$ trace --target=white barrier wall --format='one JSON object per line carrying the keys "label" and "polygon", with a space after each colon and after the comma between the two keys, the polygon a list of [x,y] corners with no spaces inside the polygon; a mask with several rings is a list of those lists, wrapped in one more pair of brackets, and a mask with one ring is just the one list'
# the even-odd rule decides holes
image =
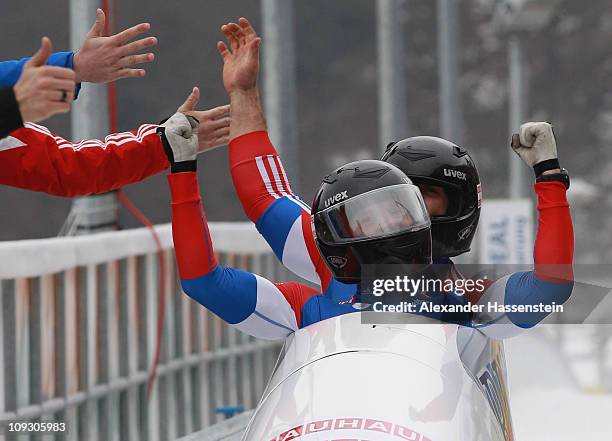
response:
{"label": "white barrier wall", "polygon": [[[276,359],[278,348],[274,343],[257,341],[232,329],[181,292],[173,253],[170,224],[155,227],[162,244],[165,266],[165,317],[158,378],[149,397],[146,386],[156,349],[159,306],[159,260],[154,240],[148,230],[140,229],[69,238],[20,241],[0,243],[0,297],[2,304],[0,319],[0,439],[39,439],[40,435],[15,432],[13,422],[64,422],[67,432],[45,432],[44,440],[172,440],[224,419],[216,411],[218,407],[240,405],[247,409],[255,406]],[[212,223],[210,229],[220,263],[247,269],[275,280],[288,279],[251,223]]]}

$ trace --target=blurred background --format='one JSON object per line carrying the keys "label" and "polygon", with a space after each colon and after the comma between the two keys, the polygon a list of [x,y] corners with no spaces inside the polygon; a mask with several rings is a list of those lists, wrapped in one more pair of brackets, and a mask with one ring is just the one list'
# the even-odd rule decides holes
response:
{"label": "blurred background", "polygon": [[[509,137],[522,120],[547,120],[554,124],[561,164],[568,169],[573,182],[569,193],[576,235],[576,264],[612,263],[612,45],[612,6],[609,1],[534,0],[391,0],[295,0],[291,18],[280,30],[294,46],[294,53],[281,55],[295,78],[295,91],[279,98],[292,105],[295,126],[288,132],[288,145],[278,144],[299,195],[309,203],[323,176],[334,167],[355,159],[379,157],[388,141],[416,135],[444,136],[468,148],[479,167],[485,199],[530,196],[531,171],[510,166]],[[159,38],[155,62],[147,66],[146,78],[117,82],[118,130],[134,130],[142,123],[155,123],[173,113],[196,84],[202,89],[201,109],[228,103],[221,81],[222,64],[214,44],[221,38],[220,25],[245,15],[261,32],[264,20],[261,2],[250,0],[183,0],[179,2],[114,0],[113,5],[113,30],[118,31],[143,21],[151,22],[151,34]],[[508,345],[510,382],[517,439],[603,439],[609,434],[603,410],[612,408],[610,325],[541,329],[533,339],[513,340]],[[70,2],[4,0],[0,3],[1,59],[15,59],[37,51],[42,34],[50,36],[56,50],[70,50]],[[0,186],[0,241],[56,237],[70,211],[71,200]],[[5,293],[17,293],[17,301],[4,299],[5,326],[16,325],[6,308],[21,310],[18,294],[28,292],[37,311],[31,321],[44,322],[44,289],[57,290],[59,306],[67,304],[72,279],[84,297],[90,288],[86,281],[115,276],[128,285],[130,270],[154,267],[155,251],[152,247],[144,261],[127,260],[114,269],[111,263],[93,262],[104,268],[102,273],[90,267],[26,284],[20,278],[2,284]],[[225,146],[198,158],[202,193],[210,221],[246,221],[232,187]],[[130,198],[155,224],[170,222],[169,196],[164,173],[124,189]],[[149,308],[140,336],[148,331],[147,355],[141,355],[136,367],[147,368],[155,338],[149,320],[156,307]],[[71,140],[71,116],[59,116],[44,123],[54,132]],[[221,348],[236,343],[234,334],[214,322],[219,336],[209,348]],[[179,328],[196,312],[180,312],[183,300],[173,300],[177,316],[166,329]],[[388,75],[391,97],[386,107],[382,104],[379,78]],[[110,307],[101,307],[102,336],[112,331]],[[129,212],[120,209],[120,225],[125,229],[141,226]],[[378,49],[379,41],[401,43],[383,57]],[[385,2],[394,6],[386,21],[381,21],[379,6]],[[219,249],[230,254],[226,261],[237,266],[241,261],[222,243]],[[179,331],[163,341],[186,344]],[[276,348],[272,348],[262,372],[270,369]],[[152,290],[155,280],[148,274],[142,286]],[[225,391],[217,391],[217,405],[226,404]],[[120,338],[121,354],[129,352],[129,343]],[[162,353],[162,362],[173,359],[172,349]],[[108,336],[102,339],[105,352],[113,347]],[[9,365],[7,372],[19,372],[19,361]],[[263,52],[272,50],[264,32]],[[35,350],[45,345],[29,336]],[[146,395],[141,377],[137,394]],[[228,370],[227,364],[219,364],[219,376]],[[188,426],[180,426],[176,433],[188,433]],[[263,65],[263,79],[272,75]],[[79,358],[90,350],[80,346]],[[29,391],[20,402],[29,404]],[[107,372],[100,382],[113,379]],[[80,94],[88,94],[89,85],[85,85]],[[66,330],[58,341],[71,336]],[[552,438],[551,425],[559,429]],[[44,332],[44,323],[34,330]],[[254,342],[238,337],[246,345]],[[271,263],[264,270],[273,273]]]}
{"label": "blurred background", "polygon": [[[537,28],[520,32],[526,76],[525,119],[547,120],[554,123],[562,165],[569,169],[573,180],[572,205],[576,229],[577,263],[612,262],[612,239],[610,221],[612,210],[612,92],[609,87],[612,79],[612,8],[606,0],[590,0],[587,6],[579,1],[544,1],[551,6],[551,18]],[[298,178],[294,183],[303,199],[310,202],[322,176],[335,166],[354,159],[379,156],[384,146],[379,136],[377,32],[376,2],[372,0],[295,1],[293,22],[289,26],[295,38]],[[202,88],[201,108],[216,106],[228,102],[221,81],[221,61],[215,49],[221,24],[246,15],[260,31],[262,27],[260,3],[252,0],[184,0],[177,4],[155,0],[141,2],[116,0],[114,28],[119,30],[146,20],[152,24],[151,33],[159,38],[155,62],[148,66],[145,79],[118,81],[118,130],[130,130],[145,122],[154,123],[173,112],[195,84]],[[471,150],[480,170],[485,199],[510,195],[507,155],[509,139],[509,69],[508,30],[500,16],[500,0],[462,0],[458,3],[456,36],[458,129],[453,139]],[[442,135],[440,103],[437,2],[429,0],[405,0],[395,12],[403,37],[404,51],[393,55],[391,69],[405,69],[405,119],[400,136]],[[26,3],[8,0],[0,4],[0,23],[4,29],[0,52],[5,60],[32,54],[38,47],[41,35],[50,35],[56,50],[69,50],[69,2],[49,2],[34,0]],[[0,240],[56,236],[68,212],[71,201],[4,187],[0,189],[0,204],[12,214],[0,217]],[[225,147],[199,158],[200,175],[208,216],[213,220],[245,220],[230,182]],[[164,175],[160,175],[126,189],[128,194],[155,223],[169,221],[170,213]],[[47,122],[52,131],[70,139],[70,116],[59,116]],[[121,223],[125,228],[138,225],[128,213],[122,213]],[[516,0],[511,3],[521,6],[526,1]]]}

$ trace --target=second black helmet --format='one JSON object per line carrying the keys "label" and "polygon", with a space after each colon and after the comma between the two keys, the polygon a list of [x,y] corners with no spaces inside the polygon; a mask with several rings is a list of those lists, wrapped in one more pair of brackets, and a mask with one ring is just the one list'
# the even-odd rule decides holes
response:
{"label": "second black helmet", "polygon": [[385,153],[381,159],[398,167],[416,184],[442,187],[448,200],[448,207],[444,215],[431,215],[431,226],[434,258],[452,257],[469,251],[479,220],[482,196],[479,176],[475,165],[467,150],[447,140],[429,136],[418,136],[389,144]]}

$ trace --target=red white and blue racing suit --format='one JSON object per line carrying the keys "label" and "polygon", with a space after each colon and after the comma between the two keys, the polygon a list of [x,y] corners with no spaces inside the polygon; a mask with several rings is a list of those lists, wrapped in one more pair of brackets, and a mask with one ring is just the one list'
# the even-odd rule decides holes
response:
{"label": "red white and blue racing suit", "polygon": [[[321,286],[320,291],[298,282],[276,283],[246,271],[223,267],[217,263],[199,193],[196,174],[191,172],[169,175],[169,181],[172,197],[173,235],[182,287],[185,293],[235,327],[253,336],[269,339],[279,339],[298,329],[321,320],[343,314],[357,311],[352,302],[358,295],[358,286],[342,284],[332,278],[316,247],[311,228],[309,207],[293,193],[281,162],[266,132],[253,132],[234,139],[230,144],[230,162],[232,177],[244,210],[284,265],[299,276]],[[561,183],[536,183],[540,216],[535,249],[536,271],[516,273],[491,283],[484,292],[482,299],[500,299],[507,304],[563,303],[570,296],[573,284],[557,279],[572,280],[571,267],[573,256],[573,229],[564,187]],[[549,278],[544,274],[538,275],[538,264],[566,264],[565,274]],[[512,314],[505,318],[506,322],[523,327],[531,326],[545,318],[546,313],[513,320]],[[472,298],[474,303],[481,299]]]}

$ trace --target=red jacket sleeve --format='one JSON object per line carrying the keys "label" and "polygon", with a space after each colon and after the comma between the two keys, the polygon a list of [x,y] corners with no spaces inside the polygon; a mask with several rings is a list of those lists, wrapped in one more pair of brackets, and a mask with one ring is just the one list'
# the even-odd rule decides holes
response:
{"label": "red jacket sleeve", "polygon": [[74,143],[53,134],[46,128],[37,124],[27,123],[25,127],[14,131],[7,137],[0,140],[0,184],[67,197],[107,192],[144,179],[165,169],[169,166],[160,138],[156,133],[157,125],[143,124],[138,130],[108,135],[104,140],[92,139]]}
{"label": "red jacket sleeve", "polygon": [[[538,224],[534,248],[535,276],[540,280],[556,283],[565,283],[573,281],[574,233],[569,204],[567,199],[565,186],[559,182],[536,183],[534,188],[537,196]],[[493,285],[493,281],[484,280],[484,290],[475,290],[468,292],[468,298],[473,303],[477,303],[487,289]]]}
{"label": "red jacket sleeve", "polygon": [[567,199],[565,186],[559,182],[543,182],[535,184],[535,189],[538,199],[538,225],[534,251],[535,272],[538,278],[552,281],[556,280],[563,281],[573,281],[574,233],[569,204]]}
{"label": "red jacket sleeve", "polygon": [[172,224],[173,238],[178,264],[178,268],[181,279],[193,279],[210,273],[217,265],[216,259],[205,213],[202,206],[196,172],[171,173],[167,176],[171,193],[172,205]]}

